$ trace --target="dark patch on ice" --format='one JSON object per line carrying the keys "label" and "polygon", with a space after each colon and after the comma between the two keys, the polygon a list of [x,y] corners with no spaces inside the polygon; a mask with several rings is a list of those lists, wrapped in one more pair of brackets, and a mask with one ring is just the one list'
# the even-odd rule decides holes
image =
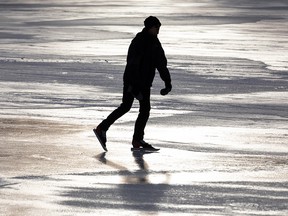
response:
{"label": "dark patch on ice", "polygon": [[[116,26],[118,25],[123,26],[123,25],[127,26],[127,24],[134,25],[139,25],[139,21],[137,24],[133,17],[133,22],[132,23],[131,18],[127,17],[125,18],[108,18],[110,19],[104,18],[99,18],[81,19],[61,20],[46,21],[42,21],[26,22],[27,25],[40,26],[87,26],[107,26],[111,25]],[[140,23],[144,22],[142,21],[142,19]]]}
{"label": "dark patch on ice", "polygon": [[34,36],[30,34],[12,33],[1,32],[0,35],[0,39],[18,39],[16,40],[27,39],[25,40],[29,39],[29,40],[34,38]]}
{"label": "dark patch on ice", "polygon": [[0,189],[6,188],[10,188],[10,186],[16,185],[19,183],[12,183],[7,181],[2,178],[0,178]]}
{"label": "dark patch on ice", "polygon": [[13,179],[17,179],[28,180],[50,180],[50,177],[46,176],[29,175],[25,176],[21,176],[13,177]]}
{"label": "dark patch on ice", "polygon": [[[1,153],[0,155],[0,159],[2,157],[10,157],[14,155],[4,154]],[[2,122],[1,121],[1,123],[2,123]]]}
{"label": "dark patch on ice", "polygon": [[10,8],[47,8],[51,7],[55,8],[59,7],[70,8],[82,8],[89,7],[87,8],[94,7],[108,7],[127,6],[131,6],[131,5],[120,2],[118,4],[115,2],[99,1],[97,1],[93,3],[86,3],[78,2],[74,4],[70,3],[65,4],[61,2],[45,3],[35,3],[31,2],[23,3],[10,3],[1,2],[0,4],[1,8],[5,8],[3,7]]}
{"label": "dark patch on ice", "polygon": [[3,188],[8,188],[13,185],[17,185],[19,183],[9,183],[1,185],[0,184],[0,189]]}
{"label": "dark patch on ice", "polygon": [[208,213],[215,214],[215,212],[224,212],[228,210],[237,212],[250,210],[265,211],[274,211],[285,210],[288,206],[286,197],[288,196],[287,188],[288,182],[273,183],[261,182],[239,182],[218,182],[196,183],[192,185],[147,184],[107,184],[102,188],[103,185],[95,185],[92,187],[74,187],[64,188],[62,195],[65,200],[59,203],[69,206],[92,209],[118,209],[159,212],[180,213]]}
{"label": "dark patch on ice", "polygon": [[[217,153],[215,154],[222,153],[227,154],[231,154],[235,156],[240,155],[246,155],[258,157],[270,155],[269,156],[285,157],[287,156],[287,152],[283,152],[275,151],[270,150],[269,152],[265,151],[254,150],[236,149],[230,149],[222,147],[216,147],[218,146],[213,147],[209,146],[209,144],[208,143],[204,145],[200,146],[196,143],[188,143],[174,142],[168,141],[164,144],[158,144],[157,142],[157,147],[164,148],[171,148],[189,151],[194,152]],[[279,166],[286,165],[288,164],[284,161],[278,163]],[[265,169],[264,167],[261,169]]]}
{"label": "dark patch on ice", "polygon": [[161,17],[165,23],[165,25],[184,25],[182,26],[189,25],[215,25],[234,24],[255,23],[264,20],[272,20],[285,19],[280,17],[258,16],[253,15],[247,16],[236,16],[238,15],[232,16],[227,15],[225,16],[218,15],[214,16],[197,16],[189,14],[172,14],[169,16],[165,17]]}
{"label": "dark patch on ice", "polygon": [[43,181],[65,181],[64,179],[60,179],[56,178],[58,179],[45,175],[27,175],[23,176],[20,176],[12,177],[12,179],[27,180]]}
{"label": "dark patch on ice", "polygon": [[276,9],[282,9],[284,10],[288,8],[288,2],[285,0],[272,0],[274,1],[268,0],[253,0],[255,1],[247,0],[232,0],[234,1],[226,0],[216,0],[218,1],[213,1],[214,3],[220,6],[223,6],[237,8],[244,8],[263,9],[267,9],[271,10]]}

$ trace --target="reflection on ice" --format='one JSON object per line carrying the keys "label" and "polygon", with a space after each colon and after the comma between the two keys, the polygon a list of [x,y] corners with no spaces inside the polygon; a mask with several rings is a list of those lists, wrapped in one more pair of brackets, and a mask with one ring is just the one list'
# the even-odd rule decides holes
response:
{"label": "reflection on ice", "polygon": [[[235,164],[226,163],[230,170],[225,169],[221,170],[216,158],[212,158],[208,161],[204,154],[199,154],[191,153],[192,159],[187,166],[186,171],[178,172],[177,168],[180,164],[174,164],[168,168],[167,172],[169,175],[166,182],[159,182],[160,177],[167,175],[162,171],[158,171],[160,164],[167,163],[168,160],[160,161],[153,157],[146,156],[139,158],[152,166],[140,173],[137,171],[138,167],[134,173],[126,168],[117,164],[122,162],[112,162],[115,156],[108,153],[105,157],[109,158],[109,163],[104,164],[117,170],[104,173],[95,173],[73,174],[73,177],[79,181],[79,186],[69,186],[69,181],[65,183],[64,190],[61,195],[66,200],[61,203],[65,206],[90,209],[92,211],[99,212],[101,208],[107,211],[125,209],[125,213],[137,212],[138,215],[143,215],[156,213],[163,215],[175,212],[181,212],[181,214],[213,214],[218,213],[219,215],[232,214],[236,212],[251,214],[251,212],[264,213],[268,208],[271,215],[276,215],[280,213],[285,209],[285,205],[287,192],[285,183],[270,184],[271,179],[280,177],[267,172],[266,174],[260,170],[257,174],[254,169],[254,176],[249,170],[243,170],[244,163],[250,163],[251,169],[257,168],[257,163],[253,157],[247,161],[247,158],[239,157]],[[180,155],[178,151],[173,150],[174,154],[173,159],[168,153],[168,149],[162,153],[164,157],[170,157],[170,166],[172,161],[180,163],[184,160],[185,152]],[[81,180],[84,176],[86,180],[97,181],[97,184],[83,185],[82,187]],[[264,182],[259,181],[257,177],[260,173],[268,177]],[[113,178],[116,174],[126,180],[117,184],[117,179]],[[207,166],[207,162],[211,170],[204,172],[202,168]],[[141,180],[143,176],[145,181],[136,182],[132,180],[138,177]],[[96,156],[103,162],[103,154]],[[228,161],[233,158],[225,157],[222,161]],[[198,168],[199,172],[191,172],[188,170],[193,170]],[[277,209],[279,202],[282,207]],[[260,166],[262,161],[258,161]],[[146,181],[149,176],[149,182]]]}

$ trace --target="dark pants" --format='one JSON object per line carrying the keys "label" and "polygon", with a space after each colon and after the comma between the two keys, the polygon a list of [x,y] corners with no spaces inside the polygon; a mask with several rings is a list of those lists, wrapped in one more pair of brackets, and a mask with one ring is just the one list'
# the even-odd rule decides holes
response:
{"label": "dark pants", "polygon": [[[150,104],[150,88],[149,88],[142,92],[143,96],[143,100],[139,100],[140,105],[139,114],[135,123],[134,131],[133,140],[143,140],[144,136],[144,131],[147,121],[148,121],[151,107]],[[112,124],[131,109],[134,99],[134,97],[131,92],[128,92],[128,87],[124,85],[123,89],[123,93],[122,102],[120,106],[109,115],[106,119],[101,122],[100,126],[102,130],[107,131]]]}

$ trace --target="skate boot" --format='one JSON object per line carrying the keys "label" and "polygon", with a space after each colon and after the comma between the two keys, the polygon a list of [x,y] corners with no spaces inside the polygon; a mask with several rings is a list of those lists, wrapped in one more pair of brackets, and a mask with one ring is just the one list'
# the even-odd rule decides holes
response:
{"label": "skate boot", "polygon": [[96,126],[98,127],[95,129],[93,129],[93,131],[98,139],[102,147],[105,151],[108,151],[106,147],[106,140],[107,142],[106,135],[106,131],[102,130],[100,126]]}
{"label": "skate boot", "polygon": [[132,142],[133,148],[130,149],[133,151],[141,150],[144,151],[157,151],[161,150],[159,149],[154,148],[154,147],[143,140],[133,140]]}

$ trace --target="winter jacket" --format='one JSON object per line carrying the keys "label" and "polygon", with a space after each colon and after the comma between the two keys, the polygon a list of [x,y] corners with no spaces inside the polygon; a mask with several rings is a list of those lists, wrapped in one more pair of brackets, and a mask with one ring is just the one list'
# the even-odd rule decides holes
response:
{"label": "winter jacket", "polygon": [[129,47],[127,58],[127,62],[124,74],[124,85],[130,86],[134,89],[138,89],[140,91],[151,87],[155,76],[156,69],[158,70],[161,78],[165,83],[165,86],[169,88],[171,85],[171,79],[169,71],[167,67],[167,60],[164,51],[158,38],[149,34],[144,27],[141,33],[140,31],[132,41]]}

